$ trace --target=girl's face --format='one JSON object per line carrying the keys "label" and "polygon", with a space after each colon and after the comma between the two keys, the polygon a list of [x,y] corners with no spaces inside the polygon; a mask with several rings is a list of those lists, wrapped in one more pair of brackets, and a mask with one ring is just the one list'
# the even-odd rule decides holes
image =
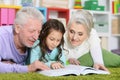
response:
{"label": "girl's face", "polygon": [[49,49],[52,50],[57,47],[60,43],[63,35],[60,31],[55,30],[51,30],[50,34],[47,36],[46,40],[46,44]]}
{"label": "girl's face", "polygon": [[84,40],[87,39],[88,35],[87,34],[86,27],[85,29],[84,25],[80,24],[75,24],[77,23],[73,22],[68,31],[68,39],[71,45],[75,47],[81,45]]}

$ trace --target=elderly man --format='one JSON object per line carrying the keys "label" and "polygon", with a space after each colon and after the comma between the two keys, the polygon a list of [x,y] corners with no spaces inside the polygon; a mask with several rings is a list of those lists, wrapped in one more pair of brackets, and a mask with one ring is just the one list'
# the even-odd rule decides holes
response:
{"label": "elderly man", "polygon": [[33,72],[37,70],[47,70],[49,69],[46,65],[39,61],[36,61],[29,65],[25,65],[25,63],[28,57],[29,53],[29,48],[31,48],[36,40],[37,40],[40,33],[42,27],[43,17],[43,16],[40,11],[39,12],[36,8],[30,7],[24,7],[18,11],[16,15],[15,21],[13,26],[5,27],[0,27],[0,73],[16,72],[17,73],[29,72]]}

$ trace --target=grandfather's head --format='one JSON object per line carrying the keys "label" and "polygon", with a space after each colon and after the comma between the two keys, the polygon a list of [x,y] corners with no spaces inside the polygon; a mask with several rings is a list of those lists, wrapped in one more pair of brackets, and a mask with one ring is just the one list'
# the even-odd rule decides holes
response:
{"label": "grandfather's head", "polygon": [[35,41],[37,40],[41,30],[44,18],[41,12],[35,8],[33,7],[24,7],[17,12],[13,27],[14,33],[14,39],[16,46],[23,47],[32,47]]}

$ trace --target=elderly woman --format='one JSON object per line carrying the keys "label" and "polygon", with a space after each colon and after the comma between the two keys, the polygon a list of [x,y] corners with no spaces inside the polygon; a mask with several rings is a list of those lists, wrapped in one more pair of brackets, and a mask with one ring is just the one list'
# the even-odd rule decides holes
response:
{"label": "elderly woman", "polygon": [[[93,27],[94,25],[93,21],[93,17],[88,11],[84,10],[79,10],[75,12],[71,17],[71,18],[68,23],[67,30],[64,36],[65,41],[64,46],[64,51],[66,55],[67,59],[70,64],[83,65],[88,66],[92,66],[97,69],[102,69],[108,71],[108,70],[104,65],[104,61],[103,54],[101,53],[105,53],[104,56],[109,56],[110,59],[113,56],[115,56],[113,60],[116,60],[116,57],[120,60],[120,57],[116,55],[111,53],[112,54],[107,54],[111,52],[109,52],[105,50],[102,50],[101,48],[99,36],[98,36],[96,31]],[[110,64],[106,64],[106,66],[113,66],[115,65],[111,65],[111,62]],[[109,59],[105,59],[106,63],[109,62]],[[119,61],[117,65],[119,65],[120,61]]]}

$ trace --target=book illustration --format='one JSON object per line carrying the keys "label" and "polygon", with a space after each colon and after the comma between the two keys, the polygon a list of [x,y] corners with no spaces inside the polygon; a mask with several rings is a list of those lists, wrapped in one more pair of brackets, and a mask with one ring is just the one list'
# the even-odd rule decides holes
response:
{"label": "book illustration", "polygon": [[73,75],[77,75],[75,76],[79,75],[83,75],[94,74],[111,74],[109,72],[102,70],[96,70],[95,68],[83,66],[77,65],[68,65],[64,67],[64,68],[52,70],[38,71],[39,74],[42,74],[48,76],[60,76]]}

